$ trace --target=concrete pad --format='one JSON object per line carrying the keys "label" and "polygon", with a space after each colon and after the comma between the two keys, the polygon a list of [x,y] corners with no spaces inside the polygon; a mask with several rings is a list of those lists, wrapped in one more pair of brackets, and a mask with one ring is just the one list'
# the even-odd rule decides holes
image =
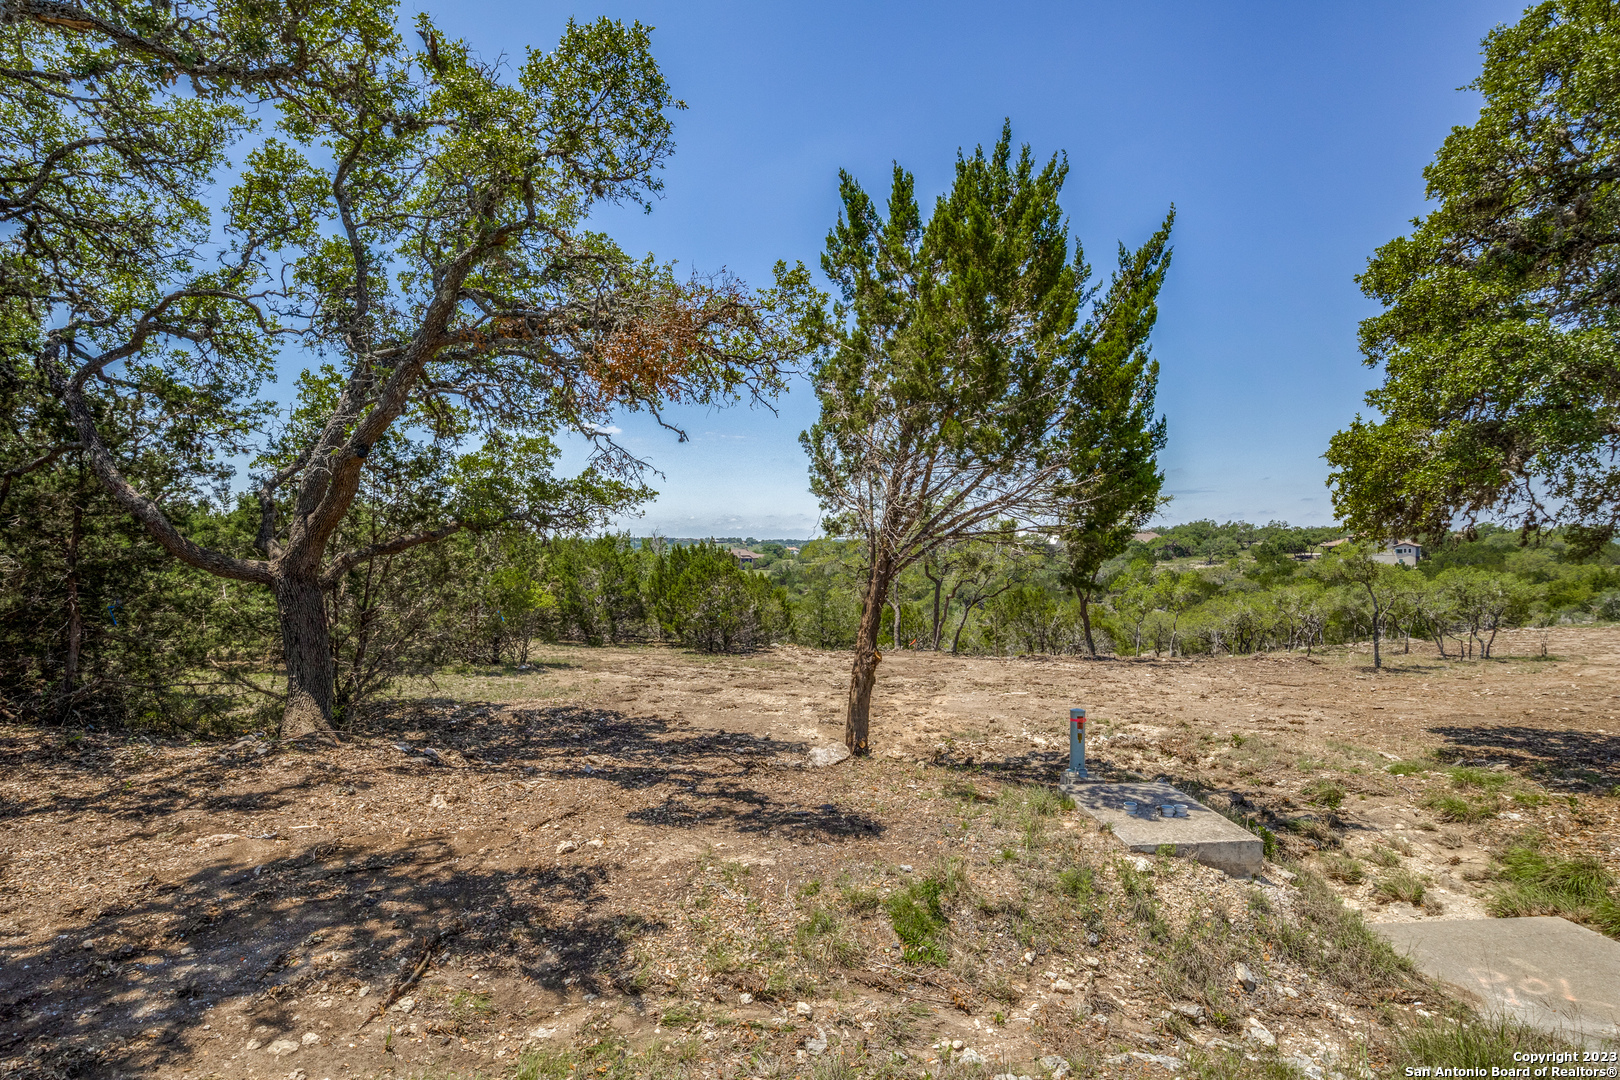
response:
{"label": "concrete pad", "polygon": [[[1175,845],[1175,854],[1220,869],[1232,876],[1250,878],[1261,873],[1264,851],[1263,840],[1169,785],[1160,783],[1124,783],[1072,780],[1063,784],[1061,789],[1074,799],[1079,808],[1097,821],[1108,826],[1130,851],[1153,853],[1164,845]],[[1145,808],[1178,802],[1187,805],[1187,818],[1152,819]],[[1138,803],[1138,812],[1128,812],[1124,805],[1127,801]]]}
{"label": "concrete pad", "polygon": [[1371,928],[1412,959],[1423,973],[1468,991],[1484,1000],[1484,1013],[1503,1013],[1536,1027],[1593,1043],[1620,1037],[1620,942],[1559,917],[1535,917],[1372,924]]}

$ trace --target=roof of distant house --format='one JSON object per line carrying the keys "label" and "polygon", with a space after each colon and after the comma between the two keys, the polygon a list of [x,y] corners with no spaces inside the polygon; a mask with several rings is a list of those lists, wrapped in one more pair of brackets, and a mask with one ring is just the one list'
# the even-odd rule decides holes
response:
{"label": "roof of distant house", "polygon": [[1324,548],[1331,548],[1350,543],[1350,538],[1342,538],[1340,539],[1324,542],[1318,546]]}
{"label": "roof of distant house", "polygon": [[734,547],[730,549],[730,554],[734,557],[741,559],[758,559],[764,557],[759,553],[755,552],[745,548]]}
{"label": "roof of distant house", "polygon": [[1146,543],[1158,538],[1160,534],[1152,531],[1133,532],[1132,539],[1137,542]]}

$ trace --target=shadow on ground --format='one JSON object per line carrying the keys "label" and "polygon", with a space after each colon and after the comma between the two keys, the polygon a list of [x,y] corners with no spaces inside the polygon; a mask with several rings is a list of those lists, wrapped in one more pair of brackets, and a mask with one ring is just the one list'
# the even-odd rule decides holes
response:
{"label": "shadow on ground", "polygon": [[[555,801],[603,782],[621,793],[593,806],[640,826],[686,830],[699,826],[797,841],[834,843],[884,832],[878,818],[830,802],[802,805],[804,743],[694,730],[677,720],[576,707],[516,709],[480,704],[450,708],[422,703],[372,718],[347,749],[329,752],[240,742],[196,753],[163,748],[134,763],[113,757],[113,743],[86,742],[74,751],[14,738],[0,744],[0,769],[47,765],[50,777],[31,798],[0,805],[0,829],[39,817],[69,831],[92,811],[115,829],[97,836],[110,865],[76,874],[111,886],[97,902],[66,881],[49,940],[0,938],[0,1060],[27,1062],[17,1076],[139,1075],[192,1058],[201,1045],[204,1013],[213,1004],[250,1001],[256,1022],[289,1031],[298,1000],[371,988],[365,1001],[379,1002],[424,958],[469,949],[485,963],[553,990],[634,991],[636,941],[665,925],[655,917],[629,913],[609,894],[620,867],[610,862],[571,864],[532,842],[497,865],[469,845],[512,834],[512,827],[457,803],[458,831],[430,823],[436,834],[408,840],[394,832],[346,835],[321,830],[275,836],[272,814],[332,793],[423,804],[423,779],[448,780],[466,790],[542,782]],[[118,865],[120,842],[178,839],[171,862],[131,884]],[[229,841],[196,834],[212,814],[235,822]],[[261,828],[240,824],[243,815],[266,815]],[[442,765],[419,752],[437,749]]]}

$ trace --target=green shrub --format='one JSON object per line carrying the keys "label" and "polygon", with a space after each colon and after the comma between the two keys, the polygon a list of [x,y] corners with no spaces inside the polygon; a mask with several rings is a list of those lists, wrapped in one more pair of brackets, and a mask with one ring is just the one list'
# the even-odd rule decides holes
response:
{"label": "green shrub", "polygon": [[766,576],[743,570],[727,550],[711,542],[678,546],[659,554],[652,573],[649,590],[653,612],[664,635],[704,652],[723,652],[752,648],[779,640],[788,634],[791,620],[785,588],[773,587]]}
{"label": "green shrub", "polygon": [[1419,774],[1427,772],[1432,767],[1432,763],[1419,760],[1405,760],[1392,763],[1386,767],[1386,771],[1394,775],[1402,776]]}
{"label": "green shrub", "polygon": [[928,876],[891,895],[885,905],[893,929],[902,946],[902,958],[909,962],[943,965],[948,961],[948,951],[943,939],[948,929],[948,920],[943,907],[944,900],[955,896],[965,883],[966,879],[960,860],[952,860],[937,868]]}
{"label": "green shrub", "polygon": [[1061,871],[1058,876],[1059,891],[1070,899],[1085,900],[1090,898],[1099,891],[1094,868],[1087,866],[1076,866]]}

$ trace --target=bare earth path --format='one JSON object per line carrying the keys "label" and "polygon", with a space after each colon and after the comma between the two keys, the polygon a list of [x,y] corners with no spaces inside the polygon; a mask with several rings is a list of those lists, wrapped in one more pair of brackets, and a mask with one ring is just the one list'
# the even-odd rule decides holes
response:
{"label": "bare earth path", "polygon": [[[230,746],[0,728],[0,1076],[307,1077],[497,1075],[534,1048],[656,1054],[695,1075],[729,1075],[750,1061],[798,1071],[833,1053],[864,1069],[937,1072],[953,1039],[998,1071],[1030,1073],[1052,1052],[1106,1073],[1163,1070],[1165,1062],[1237,1046],[1272,1053],[1257,1024],[1298,1067],[1350,1074],[1379,1066],[1389,1009],[1422,1012],[1432,987],[1341,978],[1290,957],[1266,935],[1307,900],[1284,872],[1252,886],[1171,859],[1136,868],[1111,841],[1043,794],[1064,765],[1067,708],[1089,707],[1094,769],[1198,785],[1212,804],[1270,827],[1286,855],[1316,869],[1344,853],[1427,880],[1426,906],[1377,899],[1376,879],[1332,886],[1371,921],[1481,916],[1492,852],[1512,834],[1538,829],[1553,852],[1620,861],[1620,629],[1564,630],[1512,635],[1491,662],[1443,661],[1419,644],[1374,676],[1364,652],[1184,660],[985,659],[897,653],[882,663],[871,759],[806,768],[807,751],[839,741],[847,657],[790,647],[746,657],[707,657],[658,648],[552,648],[528,671],[472,674],[412,687],[337,750],[301,751],[250,739]],[[903,961],[886,907],[926,877],[946,882],[944,964]],[[1175,943],[1218,923],[1252,946],[1253,988],[1223,970],[1197,990]],[[1435,800],[1453,791],[1440,762],[1503,774],[1490,817],[1449,822]]]}

